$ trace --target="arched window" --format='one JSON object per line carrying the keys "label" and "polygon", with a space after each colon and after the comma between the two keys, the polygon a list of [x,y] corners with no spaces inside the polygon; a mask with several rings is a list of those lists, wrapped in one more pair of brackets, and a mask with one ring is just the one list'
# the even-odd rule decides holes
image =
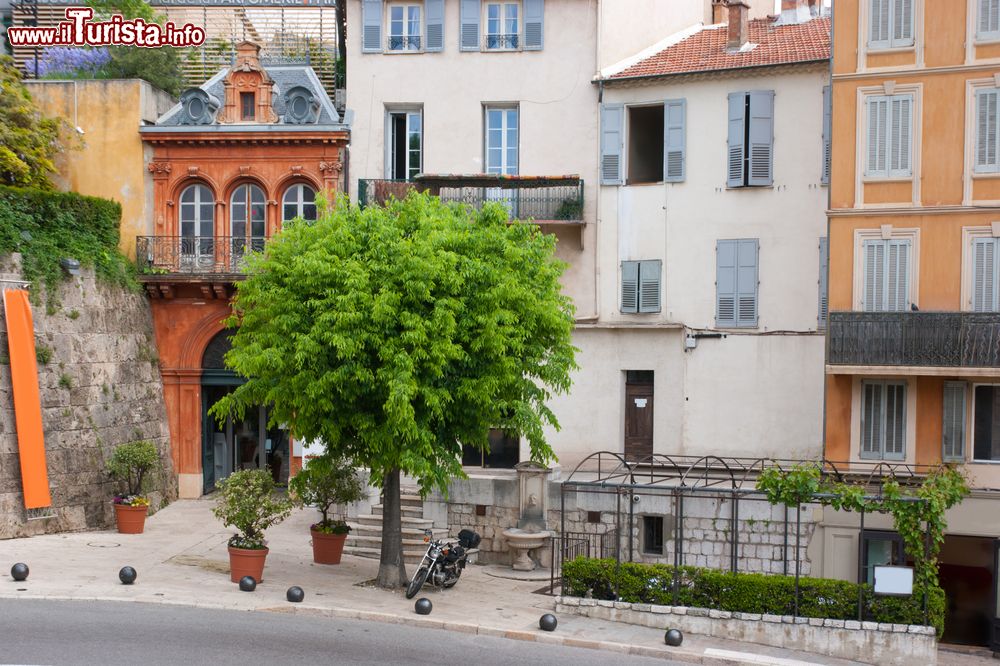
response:
{"label": "arched window", "polygon": [[285,191],[283,198],[283,215],[282,220],[284,224],[298,217],[312,223],[317,217],[317,208],[315,203],[316,191],[308,185],[299,183],[291,186]]}
{"label": "arched window", "polygon": [[179,214],[182,255],[194,256],[211,255],[213,251],[215,201],[211,190],[203,184],[194,184],[186,188],[182,193],[180,199]]}
{"label": "arched window", "polygon": [[242,184],[232,194],[230,209],[230,228],[234,252],[244,248],[262,252],[266,233],[265,211],[266,203],[264,194],[260,187],[252,184]]}

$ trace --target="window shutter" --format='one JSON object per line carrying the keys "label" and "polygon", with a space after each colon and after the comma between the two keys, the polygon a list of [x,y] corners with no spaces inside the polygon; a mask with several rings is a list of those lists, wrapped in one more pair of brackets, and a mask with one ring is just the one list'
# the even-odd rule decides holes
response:
{"label": "window shutter", "polygon": [[601,110],[601,184],[608,185],[622,185],[621,162],[623,138],[624,106],[620,104],[603,104]]}
{"label": "window shutter", "polygon": [[735,327],[737,322],[736,316],[737,282],[737,240],[718,240],[717,245],[717,277],[716,282],[717,300],[716,326],[721,327]]}
{"label": "window shutter", "polygon": [[544,0],[523,0],[524,22],[524,50],[541,50],[543,47],[544,25]]}
{"label": "window shutter", "polygon": [[883,311],[885,307],[885,291],[884,287],[885,269],[885,241],[864,241],[864,269],[863,310],[868,312]]}
{"label": "window shutter", "polygon": [[660,312],[660,298],[661,260],[654,261],[642,261],[639,265],[639,312],[648,313]]}
{"label": "window shutter", "polygon": [[891,149],[889,169],[889,176],[911,176],[912,111],[912,96],[906,95],[891,97],[891,110],[890,141]]}
{"label": "window shutter", "polygon": [[998,122],[998,102],[1000,102],[1000,91],[993,89],[978,91],[976,95],[977,104],[976,143],[976,156],[975,171],[981,173],[993,173],[998,171]]}
{"label": "window shutter", "polygon": [[737,240],[738,245],[737,252],[737,326],[756,327],[758,315],[758,241],[754,239]]}
{"label": "window shutter", "polygon": [[909,264],[910,240],[888,240],[887,245],[888,262],[887,271],[887,301],[886,310],[898,312],[909,310],[910,301],[909,294]]}
{"label": "window shutter", "polygon": [[905,455],[905,384],[887,383],[884,391],[885,401],[884,440],[883,457],[887,459],[903,459]]}
{"label": "window shutter", "polygon": [[818,302],[818,328],[826,328],[828,316],[828,238],[819,238],[819,276],[818,283],[819,287]]}
{"label": "window shutter", "polygon": [[998,310],[997,295],[997,265],[996,248],[997,244],[995,238],[976,238],[973,242],[973,286],[972,309],[976,312],[994,312]]}
{"label": "window shutter", "polygon": [[685,146],[686,100],[669,100],[665,102],[664,114],[665,122],[664,135],[665,139],[664,152],[664,181],[669,182],[682,182],[685,178]]}
{"label": "window shutter", "polygon": [[621,311],[624,313],[637,313],[638,307],[639,262],[633,261],[622,261],[622,280]]}
{"label": "window shutter", "polygon": [[821,183],[825,184],[829,184],[831,171],[832,149],[832,98],[830,86],[824,86],[823,91],[823,133],[822,137],[823,143],[823,161],[821,175]]}
{"label": "window shutter", "polygon": [[913,45],[913,0],[894,0],[893,17],[893,31],[891,45],[894,47]]}
{"label": "window shutter", "polygon": [[382,52],[382,36],[383,0],[363,0],[362,11],[363,15],[362,52]]}
{"label": "window shutter", "polygon": [[1000,0],[978,0],[978,26],[977,37],[997,37],[1000,32]]}
{"label": "window shutter", "polygon": [[945,381],[943,389],[943,410],[942,461],[964,461],[965,455],[965,436],[966,402],[967,386],[962,382],[949,382]]}
{"label": "window shutter", "polygon": [[461,0],[460,15],[461,32],[460,33],[460,50],[465,51],[477,51],[481,50],[480,41],[480,30],[481,4],[480,0]]}
{"label": "window shutter", "polygon": [[870,30],[869,43],[869,47],[874,48],[889,48],[890,40],[889,30],[890,26],[890,3],[894,0],[871,0]]}
{"label": "window shutter", "polygon": [[750,93],[749,160],[749,173],[748,184],[754,186],[770,186],[773,182],[773,121],[774,91],[756,91]]}
{"label": "window shutter", "polygon": [[444,44],[444,0],[425,0],[426,31],[425,46],[425,50],[429,52],[438,52],[443,50]]}
{"label": "window shutter", "polygon": [[727,187],[740,187],[744,185],[745,137],[745,117],[746,93],[730,93],[728,97],[728,164]]}
{"label": "window shutter", "polygon": [[865,458],[879,457],[881,450],[883,412],[882,397],[883,384],[864,382],[862,389],[862,437],[860,457]]}
{"label": "window shutter", "polygon": [[886,97],[869,97],[868,102],[867,151],[867,162],[866,175],[875,176],[887,174],[887,164],[886,160],[887,148],[887,139],[886,124],[888,101]]}

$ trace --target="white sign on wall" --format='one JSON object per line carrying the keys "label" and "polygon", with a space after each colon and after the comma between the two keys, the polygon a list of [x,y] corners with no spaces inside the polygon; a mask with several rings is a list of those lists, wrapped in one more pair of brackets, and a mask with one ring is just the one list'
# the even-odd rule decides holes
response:
{"label": "white sign on wall", "polygon": [[645,407],[647,403],[647,398],[635,398],[634,401],[636,407],[642,409],[640,408],[645,408]]}
{"label": "white sign on wall", "polygon": [[874,590],[875,594],[898,596],[911,596],[913,589],[913,568],[902,566],[874,566]]}

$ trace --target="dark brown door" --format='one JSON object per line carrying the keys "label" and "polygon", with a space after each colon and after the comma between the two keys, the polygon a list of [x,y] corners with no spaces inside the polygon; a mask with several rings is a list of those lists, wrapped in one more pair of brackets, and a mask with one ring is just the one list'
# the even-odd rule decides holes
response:
{"label": "dark brown door", "polygon": [[625,426],[624,449],[626,458],[630,460],[639,460],[651,457],[653,452],[653,385],[651,381],[639,383],[626,381],[625,408]]}

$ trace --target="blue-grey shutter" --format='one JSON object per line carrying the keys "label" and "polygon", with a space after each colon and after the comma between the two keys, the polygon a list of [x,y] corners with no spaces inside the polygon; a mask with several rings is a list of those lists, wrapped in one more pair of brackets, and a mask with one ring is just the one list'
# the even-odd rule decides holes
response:
{"label": "blue-grey shutter", "polygon": [[660,301],[661,285],[661,261],[657,260],[640,261],[639,286],[639,312],[648,313],[659,312],[661,308]]}
{"label": "blue-grey shutter", "polygon": [[870,176],[888,176],[888,145],[887,141],[888,131],[887,125],[889,102],[889,98],[884,96],[869,97],[867,101],[868,118],[866,143],[867,147],[867,155],[865,175]]}
{"label": "blue-grey shutter", "polygon": [[906,177],[911,175],[912,171],[911,159],[913,126],[912,122],[913,100],[912,95],[898,95],[890,97],[890,132],[889,177]]}
{"label": "blue-grey shutter", "polygon": [[362,52],[382,52],[382,31],[383,9],[383,0],[363,0],[362,7],[362,21],[363,25],[362,42]]}
{"label": "blue-grey shutter", "polygon": [[900,460],[905,458],[906,385],[902,383],[891,382],[884,385],[884,417],[883,458],[888,459]]}
{"label": "blue-grey shutter", "polygon": [[967,385],[963,382],[957,382],[945,381],[943,389],[943,414],[942,461],[964,461],[965,457],[966,396],[967,392]]}
{"label": "blue-grey shutter", "polygon": [[736,316],[737,286],[737,240],[718,240],[717,245],[717,258],[716,299],[717,303],[716,314],[716,326],[721,327],[735,327],[737,322]]}
{"label": "blue-grey shutter", "polygon": [[683,98],[679,100],[669,100],[665,102],[664,111],[665,126],[664,131],[664,180],[668,182],[681,182],[685,180],[686,108],[686,102]]}
{"label": "blue-grey shutter", "polygon": [[818,283],[819,287],[818,302],[818,327],[821,329],[826,328],[828,316],[828,239],[824,237],[819,239],[819,278]]}
{"label": "blue-grey shutter", "polygon": [[823,149],[823,161],[821,175],[821,183],[825,184],[829,184],[831,171],[832,149],[832,98],[830,86],[824,86],[823,91],[823,126],[822,133]]}
{"label": "blue-grey shutter", "polygon": [[998,302],[998,268],[1000,264],[996,255],[997,240],[992,238],[977,238],[973,240],[973,249],[972,310],[976,312],[995,312],[1000,310]]}
{"label": "blue-grey shutter", "polygon": [[1000,0],[979,0],[978,5],[978,19],[977,38],[982,39],[996,39],[1000,34]]}
{"label": "blue-grey shutter", "polygon": [[426,29],[425,50],[431,52],[442,51],[444,46],[444,0],[425,0],[425,20]]}
{"label": "blue-grey shutter", "polygon": [[745,117],[746,93],[730,93],[728,97],[728,156],[727,187],[740,187],[744,185],[745,139]]}
{"label": "blue-grey shutter", "polygon": [[601,171],[600,182],[604,185],[622,185],[622,166],[621,162],[623,141],[624,108],[623,104],[603,104],[601,110]]}
{"label": "blue-grey shutter", "polygon": [[914,19],[913,4],[913,0],[893,0],[894,4],[893,11],[893,21],[891,43],[891,47],[898,47],[909,46],[914,43],[913,34]]}
{"label": "blue-grey shutter", "polygon": [[887,301],[886,310],[898,312],[910,310],[909,278],[910,270],[910,240],[887,240],[887,278],[886,285]]}
{"label": "blue-grey shutter", "polygon": [[884,413],[883,404],[883,394],[884,384],[873,382],[862,382],[862,404],[861,443],[860,458],[876,458],[881,457]]}
{"label": "blue-grey shutter", "polygon": [[749,111],[750,115],[749,126],[749,176],[747,181],[750,186],[770,186],[773,182],[773,121],[774,91],[754,91],[748,94],[750,98]]}
{"label": "blue-grey shutter", "polygon": [[481,15],[481,0],[461,0],[460,13],[460,50],[465,51],[481,51],[480,25]]}
{"label": "blue-grey shutter", "polygon": [[886,242],[881,240],[868,240],[863,242],[864,281],[862,310],[870,312],[885,311],[885,260]]}
{"label": "blue-grey shutter", "polygon": [[737,326],[744,327],[756,327],[758,316],[758,239],[744,239],[738,241],[737,254]]}
{"label": "blue-grey shutter", "polygon": [[621,311],[624,313],[637,313],[638,307],[639,261],[622,261],[622,267],[621,300]]}
{"label": "blue-grey shutter", "polygon": [[888,48],[890,45],[890,4],[895,0],[870,0],[871,11],[870,15],[869,48],[877,49],[882,48]]}
{"label": "blue-grey shutter", "polygon": [[994,89],[981,90],[976,93],[976,156],[974,169],[978,173],[996,173],[1000,164],[998,157],[998,112],[1000,105],[1000,90]]}
{"label": "blue-grey shutter", "polygon": [[524,22],[524,50],[541,50],[543,47],[544,33],[544,0],[523,0]]}

